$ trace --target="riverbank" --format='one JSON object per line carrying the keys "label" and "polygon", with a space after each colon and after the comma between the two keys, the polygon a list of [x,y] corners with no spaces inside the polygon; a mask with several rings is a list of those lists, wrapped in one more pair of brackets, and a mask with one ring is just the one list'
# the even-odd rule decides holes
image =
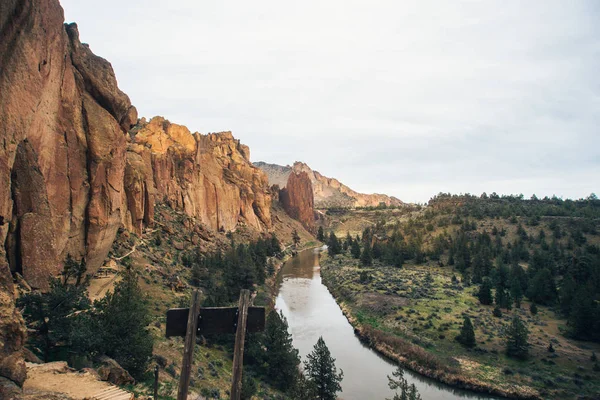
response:
{"label": "riverbank", "polygon": [[[570,360],[567,344],[559,343],[562,354],[546,353],[525,362],[519,362],[508,359],[502,354],[501,339],[495,336],[504,328],[497,318],[491,320],[486,316],[492,312],[470,303],[471,288],[455,290],[449,287],[450,277],[429,267],[405,266],[402,270],[381,266],[365,269],[357,267],[357,262],[344,254],[333,260],[325,255],[321,261],[321,275],[324,283],[334,297],[359,338],[378,353],[415,372],[457,388],[511,398],[524,399],[574,399],[581,395],[593,396],[597,386],[590,374],[577,373],[584,368],[573,367],[570,374],[582,377],[576,381],[567,375],[564,366],[558,363]],[[453,340],[458,328],[457,318],[451,318],[455,315],[471,314],[471,319],[476,318],[481,330],[478,334],[478,347],[474,350],[465,349]],[[433,283],[424,284],[427,288],[419,291],[429,270],[436,274]],[[416,293],[412,297],[398,290],[403,284],[407,284],[410,293]],[[544,327],[545,321],[536,319],[536,327]],[[368,280],[369,284],[361,282],[361,272],[366,272],[362,278]],[[396,287],[387,286],[382,282],[394,282]],[[459,304],[466,306],[458,312]]]}

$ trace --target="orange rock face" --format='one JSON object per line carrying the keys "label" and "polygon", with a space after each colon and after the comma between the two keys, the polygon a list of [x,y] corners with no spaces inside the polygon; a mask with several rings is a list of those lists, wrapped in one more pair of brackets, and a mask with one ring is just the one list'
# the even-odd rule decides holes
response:
{"label": "orange rock face", "polygon": [[315,233],[314,203],[313,190],[310,178],[306,172],[297,173],[293,172],[290,174],[285,188],[281,190],[279,195],[280,201],[288,214],[293,218],[301,222],[308,231]]}
{"label": "orange rock face", "polygon": [[20,353],[25,336],[23,321],[15,310],[11,272],[19,272],[33,288],[47,290],[49,277],[59,274],[67,254],[86,260],[89,272],[93,272],[102,265],[121,226],[141,234],[144,226],[152,225],[155,201],[165,201],[198,219],[211,229],[234,230],[240,223],[261,231],[271,228],[271,198],[266,175],[249,162],[249,149],[227,132],[207,135],[191,134],[185,127],[157,118],[132,130],[138,121],[137,112],[127,95],[120,90],[110,63],[92,53],[88,45],[81,44],[76,24],[64,25],[63,11],[58,0],[1,0],[0,5],[0,244],[0,327],[0,382],[5,378],[20,385],[26,373]]}
{"label": "orange rock face", "polygon": [[125,132],[137,118],[137,113],[126,95],[118,89],[112,68],[107,61],[94,55],[87,46],[80,43],[76,24],[63,25],[63,11],[56,0],[10,0],[2,3],[0,27],[3,36],[0,41],[0,124],[3,128],[0,132],[0,201],[0,219],[9,222],[0,226],[0,241],[6,242],[11,269],[19,271],[34,288],[47,288],[48,276],[58,273],[67,252],[76,257],[86,257],[92,270],[103,262],[120,225],[123,208],[123,179],[126,147]]}
{"label": "orange rock face", "polygon": [[196,133],[192,134],[185,126],[173,124],[161,117],[154,117],[150,122],[135,129],[130,152],[134,151],[142,158],[149,159],[149,165],[136,169],[142,171],[147,183],[146,187],[150,186],[149,174],[155,184],[148,196],[184,210],[188,215],[196,218],[213,230],[233,231],[240,223],[259,231],[268,230],[271,226],[271,217],[270,210],[271,198],[266,175],[250,163],[248,147],[240,144],[230,132],[226,132],[203,135]]}
{"label": "orange rock face", "polygon": [[156,117],[130,131],[137,122],[137,113],[126,94],[119,90],[113,70],[109,62],[93,54],[88,45],[80,43],[76,24],[63,25],[63,12],[57,0],[6,0],[0,7],[0,127],[0,241],[5,244],[10,269],[21,273],[33,288],[48,288],[48,277],[58,273],[67,254],[86,259],[89,272],[95,271],[104,261],[121,226],[141,234],[143,227],[152,224],[155,201],[165,201],[198,219],[212,229],[234,230],[240,223],[261,231],[271,228],[270,204],[271,199],[266,176],[249,162],[249,150],[228,132],[207,135],[191,134],[187,128]]}

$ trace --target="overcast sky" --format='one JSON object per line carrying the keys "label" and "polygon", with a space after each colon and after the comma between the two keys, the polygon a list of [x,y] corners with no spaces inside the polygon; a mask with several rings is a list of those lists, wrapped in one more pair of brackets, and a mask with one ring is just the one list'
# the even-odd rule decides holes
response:
{"label": "overcast sky", "polygon": [[306,0],[302,1],[108,0],[61,0],[67,22],[78,22],[81,40],[90,44],[92,51],[112,62],[121,89],[128,94],[142,117],[160,115],[202,133],[229,130],[251,148],[251,161],[265,161],[285,165],[300,159],[325,175],[335,177],[358,191],[388,193],[406,201],[424,202],[437,192],[518,193],[577,198],[600,192],[600,1],[393,1]]}

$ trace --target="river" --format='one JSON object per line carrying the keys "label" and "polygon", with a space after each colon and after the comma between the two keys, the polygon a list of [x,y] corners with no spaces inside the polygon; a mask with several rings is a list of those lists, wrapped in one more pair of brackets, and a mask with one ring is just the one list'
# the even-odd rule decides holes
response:
{"label": "river", "polygon": [[[282,311],[288,321],[295,347],[299,350],[302,361],[306,360],[306,355],[311,352],[319,336],[323,337],[332,355],[336,360],[336,366],[344,371],[344,377],[341,383],[342,392],[338,394],[340,399],[351,400],[363,400],[393,398],[393,392],[389,389],[387,377],[397,367],[394,363],[382,357],[360,342],[335,300],[326,287],[321,282],[319,262],[319,249],[310,249],[302,252],[285,263],[280,273],[280,282],[278,295],[276,301],[276,309]],[[424,400],[459,399],[496,399],[498,398],[453,388],[409,371],[405,370],[405,376],[410,384],[414,383]]]}

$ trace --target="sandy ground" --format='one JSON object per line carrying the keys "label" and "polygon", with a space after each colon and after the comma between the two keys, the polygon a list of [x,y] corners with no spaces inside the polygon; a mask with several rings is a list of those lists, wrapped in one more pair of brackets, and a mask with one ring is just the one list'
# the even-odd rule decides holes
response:
{"label": "sandy ground", "polygon": [[116,274],[110,274],[106,277],[96,278],[91,279],[89,288],[88,289],[88,295],[91,301],[97,300],[103,298],[108,291],[113,289],[115,284],[120,280],[121,280],[121,276]]}
{"label": "sandy ground", "polygon": [[24,391],[26,395],[29,390],[30,392],[37,391],[63,393],[76,400],[82,400],[114,386],[106,382],[101,381],[93,374],[89,372],[76,372],[69,368],[66,362],[51,362],[53,363],[37,364],[27,363],[28,372],[28,377],[24,384]]}

